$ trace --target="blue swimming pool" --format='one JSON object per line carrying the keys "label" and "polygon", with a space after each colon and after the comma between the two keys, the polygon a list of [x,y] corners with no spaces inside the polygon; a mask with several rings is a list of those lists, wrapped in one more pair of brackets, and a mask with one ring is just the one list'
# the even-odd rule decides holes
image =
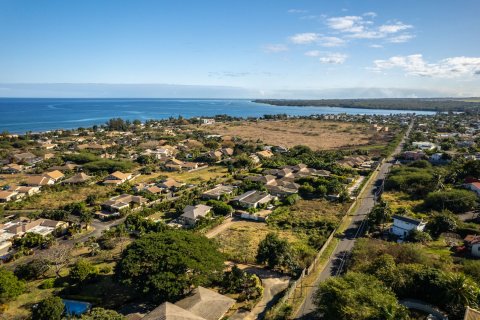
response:
{"label": "blue swimming pool", "polygon": [[80,301],[74,300],[69,300],[63,299],[63,302],[65,306],[65,312],[69,315],[80,315],[86,312],[91,308],[91,304],[87,302]]}

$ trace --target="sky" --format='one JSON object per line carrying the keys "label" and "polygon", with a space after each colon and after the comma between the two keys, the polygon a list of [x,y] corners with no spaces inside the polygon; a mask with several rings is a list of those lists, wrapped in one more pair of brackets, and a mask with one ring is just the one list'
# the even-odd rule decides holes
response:
{"label": "sky", "polygon": [[303,0],[189,0],[162,1],[148,0],[86,0],[76,1],[54,0],[0,0],[0,96],[7,97],[100,97],[171,97],[177,94],[183,97],[278,98],[335,98],[480,96],[480,1],[476,0],[353,0],[349,1]]}

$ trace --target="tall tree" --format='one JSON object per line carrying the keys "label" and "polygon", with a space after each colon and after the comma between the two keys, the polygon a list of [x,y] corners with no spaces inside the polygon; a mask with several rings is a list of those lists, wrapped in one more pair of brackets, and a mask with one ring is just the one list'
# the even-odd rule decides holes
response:
{"label": "tall tree", "polygon": [[147,295],[157,302],[177,299],[181,297],[193,287],[200,285],[206,285],[220,276],[224,266],[224,260],[215,243],[203,236],[181,230],[168,230],[161,233],[150,233],[143,236],[128,246],[122,254],[122,258],[117,265],[116,273],[123,283],[131,286],[138,291]]}

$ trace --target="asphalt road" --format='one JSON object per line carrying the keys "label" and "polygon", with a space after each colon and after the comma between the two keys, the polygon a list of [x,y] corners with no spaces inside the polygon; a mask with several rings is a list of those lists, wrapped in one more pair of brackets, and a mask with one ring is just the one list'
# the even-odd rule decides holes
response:
{"label": "asphalt road", "polygon": [[[393,156],[388,159],[379,167],[379,171],[375,181],[366,187],[365,191],[358,199],[358,206],[352,214],[352,221],[348,228],[340,237],[340,241],[329,259],[325,267],[306,295],[306,298],[295,317],[295,319],[301,319],[305,320],[314,319],[320,319],[314,312],[315,308],[313,301],[314,294],[320,282],[322,282],[333,276],[341,275],[345,270],[346,263],[353,248],[356,239],[363,234],[366,217],[373,207],[375,203],[375,195],[379,186],[381,186],[392,165]],[[412,122],[403,139],[392,155],[395,155],[401,152],[405,139],[409,134],[414,122]]]}

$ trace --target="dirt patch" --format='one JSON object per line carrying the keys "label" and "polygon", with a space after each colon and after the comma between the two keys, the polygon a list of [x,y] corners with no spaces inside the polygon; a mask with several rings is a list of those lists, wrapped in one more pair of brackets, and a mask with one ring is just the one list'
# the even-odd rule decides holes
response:
{"label": "dirt patch", "polygon": [[228,123],[217,123],[204,129],[209,132],[226,136],[235,136],[247,140],[255,142],[261,142],[271,145],[282,145],[287,147],[291,147],[297,145],[305,145],[315,150],[337,149],[346,147],[361,146],[386,143],[386,139],[388,135],[383,132],[377,133],[370,125],[366,124],[342,122],[333,122],[303,119],[298,119],[294,120],[268,121],[261,121],[253,122],[243,121]]}

